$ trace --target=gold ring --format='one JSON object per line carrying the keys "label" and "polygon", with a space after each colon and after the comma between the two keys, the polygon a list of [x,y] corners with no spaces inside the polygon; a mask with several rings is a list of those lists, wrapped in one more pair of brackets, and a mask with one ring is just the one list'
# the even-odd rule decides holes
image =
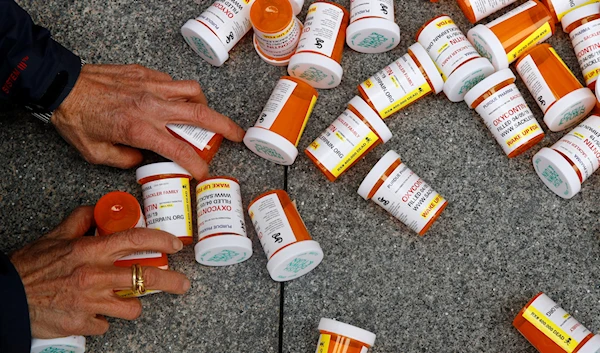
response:
{"label": "gold ring", "polygon": [[139,264],[136,264],[132,265],[132,290],[135,295],[140,295],[145,294],[146,290],[145,288],[144,281],[142,273],[142,268]]}

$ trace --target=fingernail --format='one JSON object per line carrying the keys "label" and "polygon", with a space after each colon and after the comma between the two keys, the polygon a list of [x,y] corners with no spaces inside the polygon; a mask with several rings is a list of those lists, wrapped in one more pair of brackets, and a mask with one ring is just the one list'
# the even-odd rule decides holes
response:
{"label": "fingernail", "polygon": [[190,289],[191,285],[190,281],[187,278],[184,282],[183,287],[184,291],[186,291],[186,292]]}
{"label": "fingernail", "polygon": [[177,238],[174,238],[173,242],[173,246],[176,251],[178,251],[182,249],[183,248],[183,244],[182,241]]}

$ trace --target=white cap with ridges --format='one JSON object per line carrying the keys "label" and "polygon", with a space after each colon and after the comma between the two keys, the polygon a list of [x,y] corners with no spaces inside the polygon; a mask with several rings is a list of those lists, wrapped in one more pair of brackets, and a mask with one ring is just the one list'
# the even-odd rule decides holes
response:
{"label": "white cap with ridges", "polygon": [[173,162],[160,162],[146,165],[141,167],[136,170],[136,178],[139,183],[142,179],[153,176],[162,175],[174,174],[185,175],[192,177],[191,173],[190,173],[183,168],[177,164]]}
{"label": "white cap with ridges", "polygon": [[334,320],[326,318],[322,318],[319,323],[318,329],[321,331],[324,331],[349,338],[358,341],[367,345],[371,347],[375,344],[376,334],[349,324],[344,323]]}
{"label": "white cap with ridges", "polygon": [[381,138],[384,144],[392,138],[392,133],[388,127],[374,110],[359,96],[353,97],[348,104],[353,106],[369,123],[375,130],[375,131]]}
{"label": "white cap with ridges", "polygon": [[54,352],[63,352],[84,353],[86,341],[85,337],[81,336],[71,336],[67,337],[52,339],[32,339],[31,346],[31,353]]}
{"label": "white cap with ridges", "polygon": [[422,66],[429,79],[433,85],[434,93],[439,94],[443,90],[444,82],[441,75],[430,56],[427,53],[423,47],[418,41],[408,48],[418,60],[420,65]]}
{"label": "white cap with ridges", "polygon": [[469,107],[473,109],[472,104],[480,97],[493,88],[499,84],[508,80],[515,81],[516,77],[510,69],[503,69],[491,75],[479,83],[468,92],[467,93],[464,98],[465,102]]}
{"label": "white cap with ridges", "polygon": [[395,161],[400,160],[400,155],[394,151],[390,150],[379,160],[367,175],[364,179],[360,185],[358,190],[358,194],[366,200],[369,200],[368,196],[375,185],[380,178],[384,173]]}
{"label": "white cap with ridges", "polygon": [[600,2],[596,3],[592,3],[575,9],[568,12],[561,20],[562,27],[565,32],[568,27],[579,20],[592,15],[596,14],[600,14]]}

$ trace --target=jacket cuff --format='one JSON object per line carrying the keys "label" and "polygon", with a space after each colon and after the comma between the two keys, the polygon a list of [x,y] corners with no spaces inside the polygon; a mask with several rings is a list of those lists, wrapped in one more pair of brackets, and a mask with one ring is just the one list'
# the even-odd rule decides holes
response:
{"label": "jacket cuff", "polygon": [[31,345],[31,332],[29,310],[25,290],[19,275],[15,268],[9,260],[4,254],[0,253],[0,352],[29,353]]}

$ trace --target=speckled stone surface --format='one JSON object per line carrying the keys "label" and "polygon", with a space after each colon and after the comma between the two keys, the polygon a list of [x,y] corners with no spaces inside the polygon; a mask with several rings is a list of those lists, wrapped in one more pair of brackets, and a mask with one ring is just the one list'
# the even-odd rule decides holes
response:
{"label": "speckled stone surface", "polygon": [[[213,174],[232,175],[242,181],[245,205],[261,191],[287,186],[312,234],[325,250],[325,261],[311,273],[284,286],[283,352],[314,352],[318,338],[317,325],[321,317],[334,318],[376,332],[375,352],[535,352],[510,324],[520,308],[539,291],[544,291],[593,331],[600,330],[599,231],[597,200],[600,196],[600,180],[594,175],[585,183],[581,193],[568,202],[557,197],[540,182],[531,165],[531,158],[538,149],[556,142],[564,133],[551,133],[537,146],[517,159],[508,160],[479,117],[463,103],[451,103],[442,95],[428,97],[386,120],[395,138],[377,149],[331,184],[302,153],[285,177],[284,169],[258,158],[242,146],[225,142],[211,167]],[[284,68],[270,67],[258,58],[247,36],[236,46],[223,68],[211,67],[189,49],[178,32],[181,25],[210,5],[207,1],[65,1],[22,2],[37,23],[49,27],[56,39],[92,63],[137,63],[172,74],[174,78],[199,80],[213,108],[232,117],[244,128],[252,126]],[[193,288],[184,296],[161,294],[144,298],[144,314],[136,321],[111,320],[112,328],[106,336],[88,339],[88,352],[278,352],[280,286],[269,279],[262,250],[251,230],[256,254],[244,264],[218,269],[203,267],[195,263],[191,246],[170,259],[172,267],[189,275]],[[79,204],[92,204],[104,193],[119,189],[141,196],[133,172],[86,164],[50,126],[44,126],[20,111],[3,108],[0,117],[0,154],[3,177],[0,183],[0,250],[9,252],[47,232]],[[376,161],[389,149],[398,151],[407,165],[450,201],[448,208],[424,237],[419,237],[372,202],[361,199],[355,190]],[[387,53],[374,55],[358,54],[346,47],[343,60],[344,80],[335,90],[322,91],[299,147],[301,151],[344,110],[360,82],[405,53],[419,27],[436,14],[448,13],[465,32],[471,27],[453,0],[436,3],[396,0],[396,17],[401,29],[401,45]],[[549,41],[581,80],[581,75],[567,36],[560,31]],[[543,115],[519,79],[518,84],[540,123]],[[147,153],[147,162],[161,160],[152,153]],[[299,18],[305,18],[307,5]]]}

